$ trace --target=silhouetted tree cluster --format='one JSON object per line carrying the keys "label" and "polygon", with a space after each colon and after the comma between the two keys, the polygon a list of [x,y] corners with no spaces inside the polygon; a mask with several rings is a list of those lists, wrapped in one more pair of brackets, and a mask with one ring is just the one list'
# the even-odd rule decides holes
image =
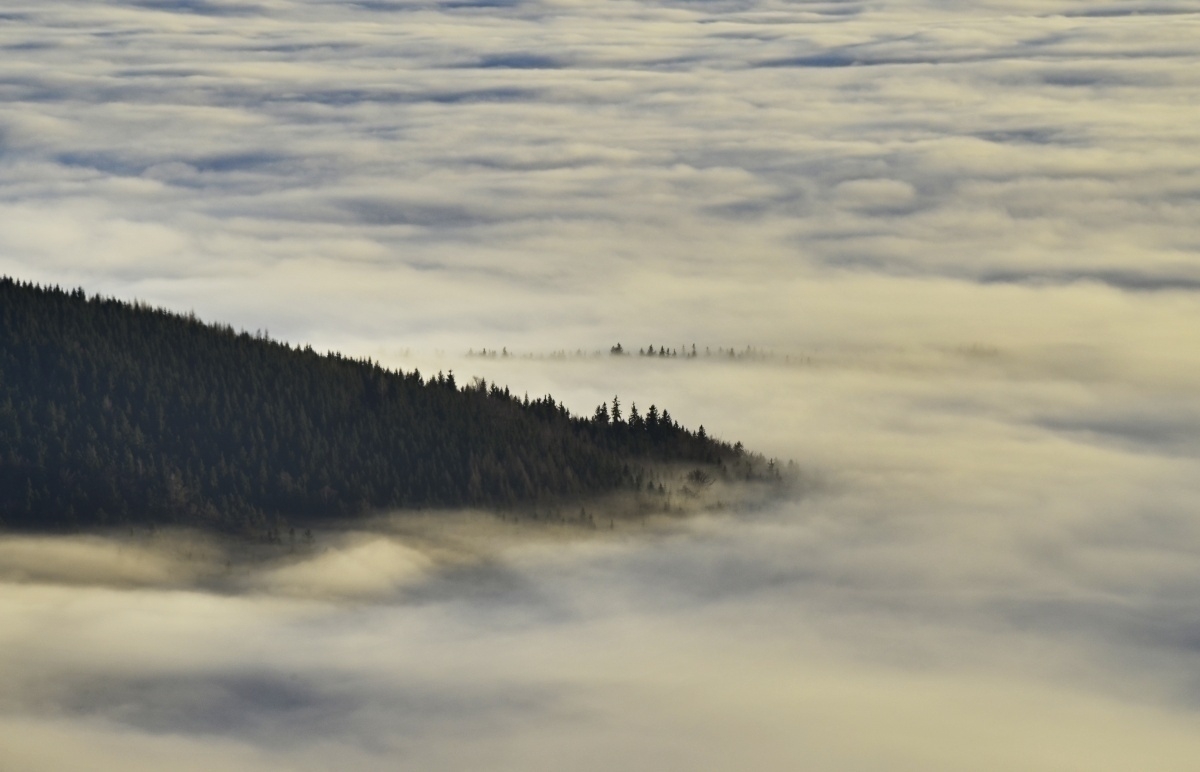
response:
{"label": "silhouetted tree cluster", "polygon": [[[706,357],[715,356],[710,348],[705,348],[703,354],[699,353],[694,343],[689,346],[682,346],[678,348],[673,348],[662,345],[655,346],[651,345],[638,350],[639,356],[648,357],[673,358],[682,357],[686,359],[693,359],[701,356]],[[717,348],[716,356],[732,359],[742,359],[746,358],[761,359],[767,358],[769,354],[748,345],[743,351],[732,349]]]}
{"label": "silhouetted tree cluster", "polygon": [[[677,349],[671,348],[661,345],[656,347],[652,345],[639,350],[639,356],[678,357],[679,353]],[[694,343],[690,352],[684,346],[684,358],[690,358],[696,356]]]}
{"label": "silhouetted tree cluster", "polygon": [[679,425],[665,409],[660,412],[657,406],[652,404],[642,416],[635,402],[630,404],[627,416],[623,413],[619,396],[614,396],[610,405],[603,403],[597,406],[591,419],[584,427],[594,443],[611,452],[641,459],[669,462],[677,459],[717,465],[738,459],[752,460],[758,457],[746,455],[740,444],[733,446],[711,439],[702,425],[694,432]]}
{"label": "silhouetted tree cluster", "polygon": [[452,372],[425,378],[420,373],[386,369],[375,362],[298,347],[152,307],[0,278],[0,526],[49,529],[112,524],[180,523],[275,535],[286,529],[287,520],[345,516],[383,507],[509,506],[521,502],[576,497],[640,484],[640,465],[646,461],[723,462],[741,457],[741,450],[680,427],[652,406],[643,419],[633,406],[626,421],[617,404],[586,419],[574,417],[550,395],[531,401],[480,379],[460,389]]}

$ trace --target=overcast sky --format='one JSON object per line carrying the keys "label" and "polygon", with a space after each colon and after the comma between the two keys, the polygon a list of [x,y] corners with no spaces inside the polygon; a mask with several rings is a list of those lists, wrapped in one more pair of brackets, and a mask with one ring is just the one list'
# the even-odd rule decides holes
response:
{"label": "overcast sky", "polygon": [[[1200,495],[1200,2],[1132,0],[574,2],[339,0],[8,0],[0,13],[0,273],[153,303],[390,364],[484,376],[586,412],[614,393],[769,454],[795,459],[819,485],[792,502],[601,538],[571,539],[491,528],[329,536],[311,560],[246,569],[213,585],[206,577],[225,560],[221,546],[3,539],[0,555],[0,767],[19,769],[202,769],[648,769],[1008,770],[1191,769],[1200,754],[1200,529],[1194,510]],[[521,354],[604,349],[616,343],[769,350],[770,360],[466,359],[467,349],[506,347]]]}

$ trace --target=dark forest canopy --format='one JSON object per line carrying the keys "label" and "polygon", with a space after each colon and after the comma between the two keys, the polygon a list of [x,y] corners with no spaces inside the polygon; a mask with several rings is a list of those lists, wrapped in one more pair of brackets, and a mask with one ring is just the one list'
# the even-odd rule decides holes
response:
{"label": "dark forest canopy", "polygon": [[657,407],[625,416],[605,405],[587,418],[573,416],[551,396],[530,400],[479,379],[461,388],[451,374],[426,377],[335,353],[324,354],[148,306],[0,278],[0,527],[45,530],[125,524],[181,524],[252,533],[276,532],[290,522],[342,517],[390,507],[512,506],[530,502],[560,501],[642,486],[646,467],[665,463],[710,464],[719,475],[754,468],[740,448],[683,428]]}

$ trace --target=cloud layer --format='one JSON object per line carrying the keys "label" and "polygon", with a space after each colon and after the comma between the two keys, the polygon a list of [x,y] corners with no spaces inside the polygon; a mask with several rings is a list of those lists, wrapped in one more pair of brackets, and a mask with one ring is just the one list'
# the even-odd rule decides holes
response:
{"label": "cloud layer", "polygon": [[[141,299],[406,367],[482,376],[587,412],[602,399],[666,406],[679,421],[801,464],[818,485],[798,500],[592,535],[511,525],[478,513],[435,522],[409,515],[358,533],[320,534],[311,553],[258,555],[192,537],[0,541],[0,768],[29,769],[390,769],[1191,769],[1196,757],[1199,528],[1195,524],[1200,436],[1197,93],[1200,4],[1113,1],[702,2],[69,1],[6,4],[0,25],[0,272]],[[623,344],[769,349],[764,359],[460,358],[468,348],[601,350]]]}
{"label": "cloud layer", "polygon": [[[870,338],[878,314],[903,336],[945,336],[965,315],[939,297],[946,281],[965,307],[1009,307],[1053,338],[1076,338],[1114,294],[1131,307],[1117,322],[1129,325],[1162,294],[1185,295],[1190,315],[1197,286],[1195,223],[1200,207],[1195,121],[1197,6],[1188,3],[854,2],[822,3],[445,3],[285,1],[240,3],[211,1],[17,4],[0,33],[3,161],[1,271],[152,300],[323,344],[462,349],[475,344],[549,348],[598,345],[619,335],[782,346],[801,338]],[[1011,337],[1029,335],[1014,319],[986,318],[977,325]],[[806,307],[812,295],[836,295],[837,303]]]}
{"label": "cloud layer", "polygon": [[1200,689],[1195,670],[1200,575],[1193,566],[1200,535],[1194,519],[1200,414],[1193,398],[1105,379],[1008,362],[1006,354],[847,354],[798,364],[717,360],[473,360],[460,362],[585,402],[602,379],[640,402],[665,399],[674,415],[703,417],[718,432],[803,461],[811,486],[797,499],[660,522],[620,521],[614,531],[506,522],[486,513],[397,515],[350,533],[321,532],[312,548],[230,546],[185,536],[0,540],[0,612],[7,622],[0,636],[0,764],[17,768],[149,769],[175,758],[198,769],[562,769],[797,769],[1123,769],[1152,760],[1156,770],[1189,769],[1200,749],[1194,730]]}

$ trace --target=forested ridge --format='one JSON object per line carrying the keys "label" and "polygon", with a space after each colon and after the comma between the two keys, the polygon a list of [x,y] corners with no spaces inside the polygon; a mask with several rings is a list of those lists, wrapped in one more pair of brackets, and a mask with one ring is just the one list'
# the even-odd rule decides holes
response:
{"label": "forested ridge", "polygon": [[617,399],[586,418],[574,416],[550,395],[531,400],[480,380],[461,388],[450,373],[427,377],[332,353],[324,354],[153,307],[0,277],[0,527],[47,530],[123,524],[182,524],[269,534],[292,522],[347,516],[387,507],[513,506],[522,503],[565,500],[643,485],[646,464],[681,462],[711,465],[722,473],[748,458],[741,449],[683,428],[658,408],[622,416]]}

